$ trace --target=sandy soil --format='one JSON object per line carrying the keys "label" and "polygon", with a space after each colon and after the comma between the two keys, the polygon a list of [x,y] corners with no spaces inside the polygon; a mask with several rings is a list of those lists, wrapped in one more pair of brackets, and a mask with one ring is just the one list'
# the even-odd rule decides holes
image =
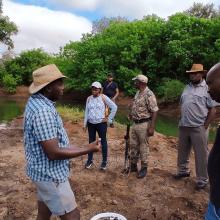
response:
{"label": "sandy soil", "polygon": [[[71,160],[71,173],[70,180],[73,191],[74,190],[79,208],[81,211],[81,220],[88,220],[97,213],[108,211],[117,212],[123,215],[129,220],[152,220],[156,219],[161,220],[179,220],[183,219],[196,220],[202,219],[207,207],[208,197],[208,189],[199,192],[194,189],[195,183],[194,161],[191,157],[192,176],[184,180],[178,181],[174,180],[171,176],[176,170],[176,148],[177,140],[172,137],[167,137],[157,133],[150,141],[149,171],[146,178],[139,180],[133,173],[128,176],[123,176],[121,173],[124,161],[124,142],[123,137],[125,133],[125,127],[119,126],[110,129],[108,134],[109,150],[109,168],[104,172],[99,171],[99,165],[101,161],[100,154],[95,155],[95,162],[96,166],[91,170],[82,169],[86,159],[86,156]],[[0,219],[9,220],[31,220],[36,218],[36,194],[35,189],[30,180],[26,177],[24,169],[25,165],[23,143],[22,118],[15,120],[6,127],[2,126],[0,129]],[[65,125],[72,143],[81,146],[87,144],[87,134],[82,132],[82,123],[76,124],[66,121]]]}

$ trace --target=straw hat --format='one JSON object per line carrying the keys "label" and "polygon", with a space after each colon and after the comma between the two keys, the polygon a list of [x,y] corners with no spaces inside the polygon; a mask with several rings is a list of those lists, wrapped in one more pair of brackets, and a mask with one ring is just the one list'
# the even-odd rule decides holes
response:
{"label": "straw hat", "polygon": [[66,78],[60,71],[55,64],[51,64],[42,67],[34,71],[32,75],[33,75],[33,81],[29,88],[30,95],[31,94],[33,94],[39,91],[46,86],[52,82],[58,79],[62,78]]}
{"label": "straw hat", "polygon": [[206,72],[208,71],[203,69],[203,65],[201,64],[193,64],[191,70],[185,72],[188,73],[193,73],[202,72]]}

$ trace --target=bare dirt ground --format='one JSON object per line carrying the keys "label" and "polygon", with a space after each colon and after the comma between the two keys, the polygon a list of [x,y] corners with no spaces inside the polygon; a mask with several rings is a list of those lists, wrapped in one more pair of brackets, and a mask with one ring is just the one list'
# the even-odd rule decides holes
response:
{"label": "bare dirt ground", "polygon": [[[202,219],[207,208],[208,196],[208,189],[199,192],[194,189],[195,182],[194,159],[192,153],[191,163],[192,173],[191,177],[178,181],[174,180],[171,175],[176,171],[176,146],[177,142],[176,138],[164,136],[160,134],[156,134],[150,141],[149,171],[147,177],[143,179],[137,179],[134,173],[124,177],[121,173],[124,161],[124,142],[123,137],[125,133],[125,127],[119,126],[115,128],[109,128],[108,136],[109,150],[109,168],[104,172],[99,171],[99,166],[101,161],[100,154],[95,155],[95,162],[96,166],[91,170],[86,170],[83,168],[86,158],[86,156],[71,160],[71,173],[70,180],[73,191],[74,190],[79,208],[81,211],[81,220],[88,220],[93,216],[99,213],[107,211],[119,213],[123,215],[129,220],[152,220],[156,219],[161,220],[197,220]],[[6,127],[0,127],[0,219],[9,220],[31,220],[36,219],[37,208],[35,188],[25,174],[25,164],[23,144],[22,118],[14,120]],[[72,144],[82,146],[87,143],[87,134],[83,133],[81,123],[76,124],[66,121],[65,126],[67,130]]]}

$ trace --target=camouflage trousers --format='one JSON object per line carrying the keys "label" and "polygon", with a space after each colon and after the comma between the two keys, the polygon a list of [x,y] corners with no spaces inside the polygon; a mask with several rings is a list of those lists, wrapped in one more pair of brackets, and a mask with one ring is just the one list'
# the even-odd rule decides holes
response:
{"label": "camouflage trousers", "polygon": [[147,160],[149,152],[149,146],[147,130],[149,122],[145,122],[143,123],[135,124],[135,123],[132,125],[130,139],[130,145],[131,153],[130,151],[131,163],[133,164],[137,164],[140,156],[141,161],[141,165],[142,167],[146,167],[147,165]]}

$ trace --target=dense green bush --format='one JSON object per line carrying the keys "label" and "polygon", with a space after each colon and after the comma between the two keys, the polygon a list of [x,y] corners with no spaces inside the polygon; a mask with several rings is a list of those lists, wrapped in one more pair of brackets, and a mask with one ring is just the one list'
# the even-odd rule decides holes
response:
{"label": "dense green bush", "polygon": [[18,56],[13,59],[5,60],[1,66],[0,64],[0,84],[1,84],[5,87],[7,91],[12,92],[16,91],[15,90],[14,86],[15,87],[19,85],[30,85],[30,84],[32,80],[32,72],[36,69],[40,67],[53,62],[53,58],[41,49],[34,49],[32,50],[22,52],[19,56]]}
{"label": "dense green bush", "polygon": [[185,86],[181,81],[177,80],[170,79],[168,78],[163,78],[162,81],[161,85],[157,88],[157,93],[158,97],[162,98],[162,101],[165,102],[173,102],[178,100]]}
{"label": "dense green bush", "polygon": [[132,95],[135,91],[132,84],[132,77],[140,73],[149,76],[149,86],[156,89],[161,83],[161,78],[167,77],[171,79],[177,79],[183,82],[186,81],[186,76],[185,71],[191,68],[192,63],[202,63],[207,70],[214,64],[220,60],[220,49],[219,45],[220,39],[220,18],[210,19],[191,17],[183,13],[179,13],[170,17],[167,21],[155,16],[149,16],[142,20],[138,20],[131,22],[112,23],[100,33],[95,35],[91,34],[84,35],[83,39],[79,42],[71,42],[65,46],[61,52],[60,57],[67,62],[68,67],[64,70],[69,77],[68,88],[83,91],[89,88],[92,81],[96,80],[101,81],[105,80],[106,74],[110,71],[115,73],[115,78],[118,83],[120,88],[127,94]]}
{"label": "dense green bush", "polygon": [[12,93],[16,92],[17,81],[16,80],[11,74],[7,74],[3,76],[3,86],[5,87],[7,92]]}

